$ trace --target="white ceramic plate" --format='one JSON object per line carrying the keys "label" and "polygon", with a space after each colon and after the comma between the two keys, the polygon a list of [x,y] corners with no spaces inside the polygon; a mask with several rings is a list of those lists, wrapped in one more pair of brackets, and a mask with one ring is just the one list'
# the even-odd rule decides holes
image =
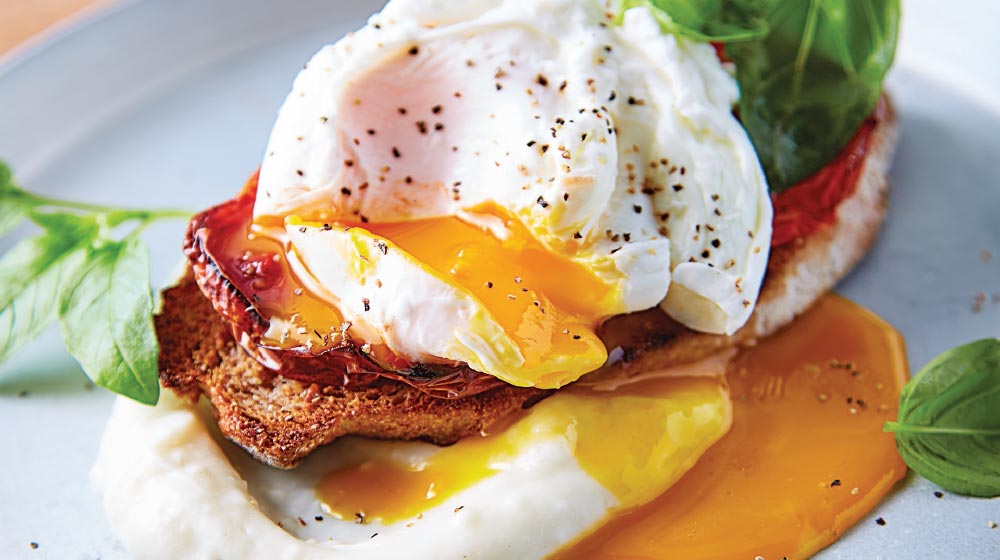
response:
{"label": "white ceramic plate", "polygon": [[[12,163],[21,181],[33,190],[101,202],[200,209],[231,196],[258,163],[276,111],[301,64],[322,45],[359,26],[380,1],[292,0],[146,0],[122,4],[8,57],[0,69],[0,156]],[[947,11],[935,0],[907,0],[898,62],[889,82],[902,118],[902,135],[893,175],[895,190],[883,237],[866,261],[837,290],[880,314],[905,334],[912,366],[919,367],[940,351],[975,338],[1000,335],[1000,305],[991,301],[1000,290],[1000,95],[1000,67],[993,58],[1000,49],[1000,4],[990,0],[949,3]],[[128,556],[107,525],[88,476],[113,396],[90,387],[63,349],[56,332],[51,330],[0,369],[0,558],[116,559]],[[1000,558],[1000,529],[989,529],[990,520],[1000,522],[1000,501],[934,497],[932,484],[912,476],[820,559]],[[182,224],[158,226],[146,235],[153,249],[153,278],[166,278],[178,259]],[[978,292],[988,300],[977,313],[972,305]],[[996,255],[986,262],[983,251]]]}

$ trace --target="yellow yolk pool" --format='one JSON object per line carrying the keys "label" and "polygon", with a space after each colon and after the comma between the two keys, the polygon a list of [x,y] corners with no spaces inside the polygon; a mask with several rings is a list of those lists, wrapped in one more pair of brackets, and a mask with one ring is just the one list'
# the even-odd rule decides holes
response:
{"label": "yellow yolk pool", "polygon": [[659,495],[690,468],[700,455],[730,427],[730,404],[724,384],[715,379],[671,379],[643,383],[611,395],[571,387],[541,402],[505,429],[483,437],[467,438],[411,465],[388,459],[371,460],[328,473],[317,486],[317,495],[327,510],[339,518],[354,519],[356,515],[388,523],[412,518],[501,469],[506,462],[538,443],[560,439],[571,449],[581,468],[613,494],[623,507],[634,507]]}
{"label": "yellow yolk pool", "polygon": [[904,345],[896,330],[862,308],[837,296],[827,296],[791,327],[739,355],[731,363],[725,379],[681,378],[642,381],[607,393],[569,386],[492,434],[463,440],[411,464],[377,458],[328,473],[317,487],[317,497],[334,515],[353,520],[356,514],[386,523],[409,520],[504,468],[504,462],[540,442],[563,437],[581,468],[619,501],[604,524],[588,536],[552,556],[563,559],[688,559],[805,558],[831,543],[875,506],[907,470],[896,453],[892,436],[881,431],[882,422],[895,416],[897,397],[907,377]]}
{"label": "yellow yolk pool", "polygon": [[[518,346],[525,359],[524,369],[529,370],[556,357],[597,354],[601,362],[606,355],[595,330],[611,313],[609,298],[613,289],[581,265],[548,250],[532,238],[520,223],[494,210],[485,216],[499,224],[505,236],[502,240],[492,232],[454,217],[446,217],[388,224],[365,224],[361,227],[390,241],[431,269],[441,278],[466,290],[479,299]],[[543,377],[536,384],[547,385]],[[588,366],[592,370],[599,363]]]}
{"label": "yellow yolk pool", "polygon": [[[276,235],[290,240],[287,252],[296,276],[310,287],[305,291],[326,294],[327,304],[363,333],[359,336],[374,347],[382,343],[397,354],[424,361],[443,360],[462,363],[515,385],[557,389],[600,367],[607,360],[607,350],[596,331],[605,319],[621,311],[622,285],[619,270],[593,269],[539,243],[519,221],[498,208],[486,205],[459,216],[445,216],[403,222],[371,223],[307,222],[296,216],[288,217]],[[305,332],[327,333],[340,325],[305,326]]]}
{"label": "yellow yolk pool", "polygon": [[615,517],[591,535],[554,557],[562,559],[643,559],[680,558],[698,560],[806,558],[833,542],[874,507],[907,470],[896,451],[893,435],[881,432],[884,421],[895,418],[899,394],[908,374],[902,337],[889,325],[865,309],[837,296],[827,296],[788,328],[735,358],[727,374],[734,406],[733,428],[676,485],[647,505]]}

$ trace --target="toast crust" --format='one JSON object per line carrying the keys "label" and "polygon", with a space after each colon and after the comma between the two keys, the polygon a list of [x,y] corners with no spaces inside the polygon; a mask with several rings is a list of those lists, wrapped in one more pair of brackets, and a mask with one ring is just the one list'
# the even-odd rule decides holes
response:
{"label": "toast crust", "polygon": [[[160,367],[161,384],[194,403],[203,393],[211,403],[222,433],[263,462],[279,468],[292,468],[314,449],[346,434],[385,439],[423,439],[443,446],[488,429],[494,423],[541,400],[552,392],[506,385],[474,396],[449,400],[434,398],[397,380],[381,379],[365,389],[352,390],[337,386],[312,384],[278,376],[260,365],[236,344],[228,327],[189,274],[178,285],[163,292],[163,308],[154,321],[161,344]],[[790,323],[849,272],[862,259],[876,239],[886,211],[889,188],[888,173],[896,143],[897,121],[890,105],[874,131],[856,190],[837,206],[835,222],[793,242],[772,249],[764,281],[755,310],[746,326],[731,336],[696,333],[671,320],[659,308],[614,318],[604,324],[600,333],[609,349],[620,348],[622,359],[612,366],[619,374],[632,375],[698,361],[718,353],[751,344]]]}

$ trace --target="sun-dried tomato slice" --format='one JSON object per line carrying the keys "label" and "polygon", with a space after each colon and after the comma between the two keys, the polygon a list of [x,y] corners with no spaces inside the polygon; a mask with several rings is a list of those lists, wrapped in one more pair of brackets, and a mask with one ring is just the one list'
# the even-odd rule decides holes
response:
{"label": "sun-dried tomato slice", "polygon": [[834,160],[811,176],[784,191],[771,194],[774,213],[771,247],[777,247],[809,235],[825,225],[834,223],[836,219],[836,210],[840,203],[855,192],[870,148],[873,134],[878,124],[885,119],[888,108],[886,99],[882,98],[871,116],[864,121],[850,142]]}

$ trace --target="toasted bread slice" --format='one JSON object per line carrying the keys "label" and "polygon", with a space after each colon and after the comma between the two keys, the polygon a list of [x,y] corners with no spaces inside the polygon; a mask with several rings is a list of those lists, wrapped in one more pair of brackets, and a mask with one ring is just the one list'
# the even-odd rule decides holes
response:
{"label": "toasted bread slice", "polygon": [[463,399],[447,400],[432,397],[402,382],[385,379],[364,390],[350,390],[335,386],[323,386],[286,379],[272,373],[247,354],[234,340],[226,323],[215,312],[192,278],[188,276],[176,286],[163,292],[163,309],[154,321],[161,345],[160,378],[163,385],[193,402],[204,393],[213,406],[222,433],[262,461],[276,467],[291,468],[317,447],[341,436],[351,434],[388,439],[420,439],[443,445],[450,444],[467,435],[476,434],[518,409],[529,407],[549,392],[536,389],[505,386]]}
{"label": "toasted bread slice", "polygon": [[[421,439],[444,445],[488,428],[491,424],[517,410],[529,407],[550,393],[536,389],[505,386],[465,398],[446,400],[435,398],[396,380],[385,379],[364,390],[304,383],[273,374],[244,352],[234,341],[227,326],[189,275],[177,286],[164,292],[163,310],[155,319],[161,346],[161,384],[194,402],[203,393],[212,404],[222,433],[262,461],[280,468],[292,468],[315,448],[341,436],[351,434],[388,439]],[[680,365],[756,341],[791,322],[854,267],[875,241],[885,213],[889,186],[888,173],[897,134],[895,116],[890,106],[875,128],[856,191],[838,205],[835,222],[795,242],[773,249],[758,302],[749,323],[733,336],[696,333],[675,322],[658,309],[614,318],[603,325],[602,336],[609,348],[622,348],[622,360],[615,366],[628,375]]]}

